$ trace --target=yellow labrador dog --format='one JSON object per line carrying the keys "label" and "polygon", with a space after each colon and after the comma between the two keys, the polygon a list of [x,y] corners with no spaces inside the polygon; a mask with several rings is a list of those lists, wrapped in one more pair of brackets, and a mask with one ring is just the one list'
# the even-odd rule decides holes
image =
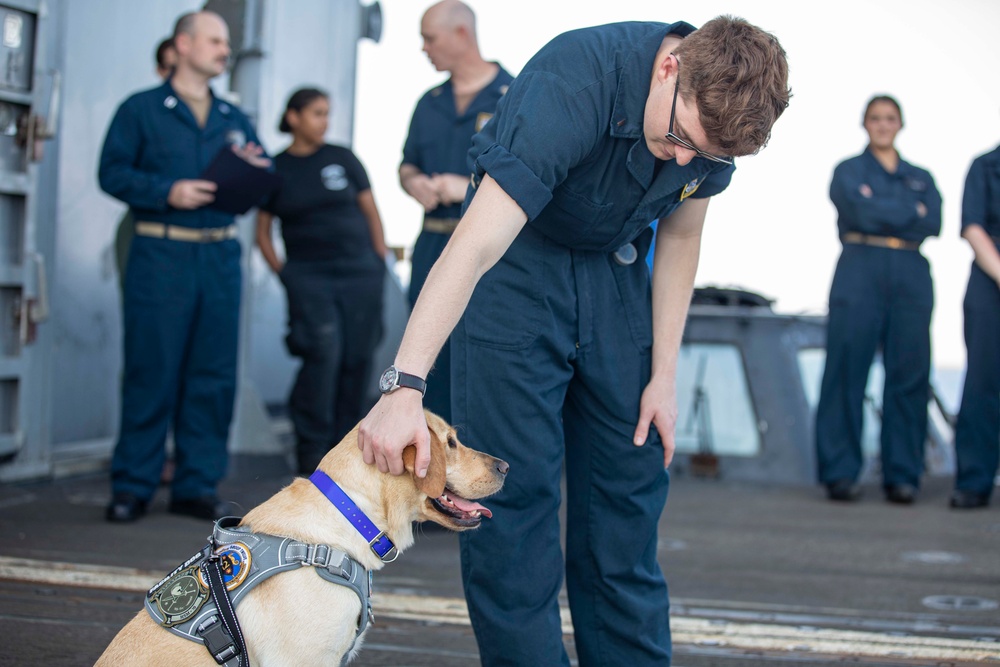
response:
{"label": "yellow labrador dog", "polygon": [[[461,445],[453,428],[436,414],[426,412],[431,441],[431,462],[425,479],[414,475],[414,448],[406,448],[403,458],[410,475],[392,476],[364,463],[357,445],[357,428],[324,457],[312,479],[298,479],[248,513],[235,531],[243,530],[294,545],[328,545],[332,553],[343,552],[370,573],[377,570],[413,543],[412,522],[431,521],[458,532],[477,527],[491,512],[474,501],[499,492],[509,467],[505,462]],[[313,567],[300,566],[282,571],[259,582],[234,607],[248,654],[225,664],[242,666],[339,665],[354,657],[361,646],[366,612],[362,596],[350,587],[323,580]],[[216,661],[203,644],[183,637],[165,628],[178,619],[164,614],[159,623],[144,609],[120,631],[97,662],[97,666],[215,666]],[[208,597],[208,576],[197,563],[182,572],[186,562],[162,581],[150,592],[161,598],[181,599],[185,595]],[[385,534],[374,541],[360,532],[357,518],[351,520],[321,489],[317,476],[340,487],[361,515]],[[239,575],[241,560],[250,565],[250,553],[228,551],[221,571]],[[378,554],[375,541],[396,547],[391,558]]]}

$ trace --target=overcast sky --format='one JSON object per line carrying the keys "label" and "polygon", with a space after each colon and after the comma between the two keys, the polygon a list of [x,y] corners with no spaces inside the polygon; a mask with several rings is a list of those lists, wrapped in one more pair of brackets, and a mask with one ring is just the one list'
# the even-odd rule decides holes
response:
{"label": "overcast sky", "polygon": [[[570,3],[553,0],[466,0],[477,14],[481,50],[485,58],[498,61],[516,76],[530,56],[554,36],[569,29],[623,20],[687,21],[697,26],[722,13],[736,14],[776,35],[789,55],[792,104],[775,126],[770,145],[757,156],[739,159],[731,186],[709,206],[697,285],[739,285],[775,299],[778,312],[825,313],[830,282],[839,252],[835,211],[827,196],[831,171],[839,161],[862,152],[868,139],[860,123],[864,104],[873,94],[890,93],[901,102],[906,125],[896,140],[903,159],[930,170],[944,199],[942,236],[923,245],[935,280],[936,303],[932,330],[935,366],[960,369],[965,361],[961,307],[972,254],[959,235],[961,194],[970,160],[1000,143],[1000,55],[995,32],[1000,23],[1000,3],[995,0],[956,0],[947,4],[925,0],[844,0],[834,3],[751,0],[727,2],[706,0],[688,5],[640,0],[617,0],[612,3]],[[444,80],[421,52],[419,17],[433,2],[380,0],[384,19],[382,41],[360,43],[354,149],[368,168],[391,245],[412,245],[420,226],[421,210],[398,186],[396,171],[413,106],[424,91]]]}

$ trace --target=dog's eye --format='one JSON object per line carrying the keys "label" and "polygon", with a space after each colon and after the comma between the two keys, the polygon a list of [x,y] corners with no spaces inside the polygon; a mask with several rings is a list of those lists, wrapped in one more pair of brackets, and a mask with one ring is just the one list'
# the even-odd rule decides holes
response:
{"label": "dog's eye", "polygon": [[449,447],[454,449],[458,447],[458,444],[456,440],[453,435],[449,435],[447,440],[448,444]]}

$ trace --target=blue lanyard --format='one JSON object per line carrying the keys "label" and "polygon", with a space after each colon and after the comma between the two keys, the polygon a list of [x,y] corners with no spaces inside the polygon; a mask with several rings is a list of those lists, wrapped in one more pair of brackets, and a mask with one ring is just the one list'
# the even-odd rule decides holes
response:
{"label": "blue lanyard", "polygon": [[368,542],[373,553],[386,563],[393,562],[398,555],[396,548],[392,541],[372,523],[370,519],[363,513],[341,487],[322,471],[318,469],[308,478],[352,524],[355,528]]}

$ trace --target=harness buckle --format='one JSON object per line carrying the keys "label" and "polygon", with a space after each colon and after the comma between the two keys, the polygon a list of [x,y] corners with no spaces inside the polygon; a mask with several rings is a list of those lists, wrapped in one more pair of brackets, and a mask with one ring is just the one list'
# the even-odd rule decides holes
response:
{"label": "harness buckle", "polygon": [[321,544],[308,544],[306,547],[306,552],[301,564],[304,566],[311,566],[325,568],[328,564],[331,550],[329,545]]}
{"label": "harness buckle", "polygon": [[329,545],[323,544],[316,544],[310,565],[321,567],[327,567],[329,563],[330,551]]}
{"label": "harness buckle", "polygon": [[198,629],[197,633],[201,638],[215,661],[221,665],[239,654],[234,640],[225,630],[224,625],[218,616],[213,616]]}
{"label": "harness buckle", "polygon": [[224,664],[228,660],[237,655],[236,649],[234,645],[229,645],[231,646],[225,648],[222,652],[213,656],[219,664]]}

